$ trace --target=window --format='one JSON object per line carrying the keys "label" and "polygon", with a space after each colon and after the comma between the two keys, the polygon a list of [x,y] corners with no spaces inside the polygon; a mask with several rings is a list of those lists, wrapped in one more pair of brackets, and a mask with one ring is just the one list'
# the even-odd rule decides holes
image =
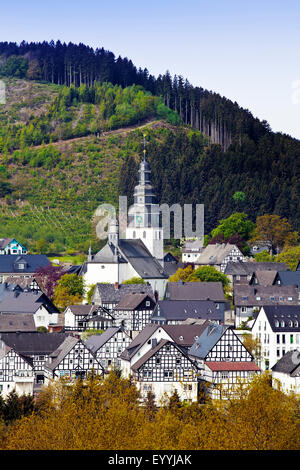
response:
{"label": "window", "polygon": [[282,335],[282,344],[285,344],[285,335]]}
{"label": "window", "polygon": [[258,296],[257,295],[256,300],[260,301],[262,299],[260,298],[262,297]]}
{"label": "window", "polygon": [[228,379],[228,372],[226,371],[222,371],[221,374],[221,379]]}
{"label": "window", "polygon": [[285,327],[285,323],[282,319],[281,323],[281,327]]}
{"label": "window", "polygon": [[279,322],[277,319],[275,322],[275,327],[279,327]]}
{"label": "window", "polygon": [[292,301],[293,299],[293,297],[288,297],[288,301]]}
{"label": "window", "polygon": [[150,306],[150,301],[146,301],[146,305],[147,307]]}
{"label": "window", "polygon": [[277,344],[280,344],[280,336],[281,335],[277,334]]}
{"label": "window", "polygon": [[290,344],[293,344],[294,338],[293,339],[293,334],[291,334],[290,337]]}
{"label": "window", "polygon": [[164,377],[167,378],[172,378],[173,376],[173,371],[171,371],[165,370],[164,373]]}

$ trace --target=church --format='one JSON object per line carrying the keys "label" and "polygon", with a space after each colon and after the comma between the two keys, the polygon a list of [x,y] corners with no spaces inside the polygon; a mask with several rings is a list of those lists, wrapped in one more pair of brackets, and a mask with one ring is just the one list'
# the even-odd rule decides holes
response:
{"label": "church", "polygon": [[120,284],[133,277],[140,277],[150,284],[154,293],[157,292],[158,298],[163,298],[168,278],[167,274],[164,270],[163,231],[160,222],[159,209],[150,179],[150,164],[146,161],[144,149],[144,157],[139,166],[139,181],[134,190],[134,203],[128,211],[128,221],[125,238],[120,238],[119,221],[115,218],[110,220],[107,244],[98,252],[94,255],[89,251],[87,262],[83,264],[79,274],[82,275],[87,285],[98,283],[116,283]]}

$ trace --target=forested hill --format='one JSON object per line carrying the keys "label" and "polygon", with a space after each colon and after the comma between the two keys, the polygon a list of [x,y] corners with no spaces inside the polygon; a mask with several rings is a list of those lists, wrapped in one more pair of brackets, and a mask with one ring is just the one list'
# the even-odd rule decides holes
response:
{"label": "forested hill", "polygon": [[192,85],[181,76],[172,76],[167,72],[157,77],[152,76],[147,69],[138,68],[127,58],[116,57],[113,53],[102,48],[94,49],[83,44],[64,43],[58,42],[28,43],[23,41],[21,44],[4,42],[0,42],[0,71],[3,75],[47,81],[53,84],[79,86],[83,84],[90,86],[96,81],[101,83],[108,82],[125,87],[132,85],[141,85],[146,90],[157,96],[162,96],[165,105],[178,112],[184,123],[210,136],[212,141],[220,144],[225,151],[231,143],[236,141],[241,143],[245,135],[255,143],[270,131],[267,123],[254,118],[250,112],[241,108],[235,103],[216,93]]}
{"label": "forested hill", "polygon": [[243,209],[254,222],[257,216],[267,213],[274,213],[288,218],[295,230],[300,230],[300,141],[279,133],[273,133],[266,122],[261,122],[237,104],[215,93],[194,87],[181,77],[171,77],[168,73],[155,78],[146,70],[137,69],[128,58],[123,59],[104,49],[94,50],[84,45],[44,43],[0,43],[0,76],[6,84],[7,103],[0,106],[0,236],[14,236],[34,249],[57,252],[68,249],[86,252],[94,233],[90,218],[100,202],[118,203],[117,194],[132,196],[132,189],[137,180],[137,163],[142,153],[143,131],[147,131],[147,154],[152,168],[152,181],[160,203],[205,204],[205,233],[213,229],[221,219]]}

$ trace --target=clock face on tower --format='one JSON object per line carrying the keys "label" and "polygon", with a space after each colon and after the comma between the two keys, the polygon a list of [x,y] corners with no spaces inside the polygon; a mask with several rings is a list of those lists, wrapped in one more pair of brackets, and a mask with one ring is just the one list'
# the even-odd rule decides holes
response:
{"label": "clock face on tower", "polygon": [[136,221],[137,225],[141,225],[143,222],[143,216],[141,215],[136,215]]}

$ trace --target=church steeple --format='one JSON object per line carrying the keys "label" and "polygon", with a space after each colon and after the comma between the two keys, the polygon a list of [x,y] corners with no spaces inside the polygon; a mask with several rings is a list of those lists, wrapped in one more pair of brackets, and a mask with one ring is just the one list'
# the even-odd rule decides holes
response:
{"label": "church steeple", "polygon": [[157,258],[161,260],[163,259],[163,234],[160,225],[159,209],[150,179],[151,171],[150,166],[146,158],[146,146],[145,135],[144,138],[144,142],[143,157],[139,165],[138,176],[138,183],[134,189],[134,203],[131,207],[128,212],[129,223],[126,232],[126,238],[141,238],[145,244],[153,255]]}

